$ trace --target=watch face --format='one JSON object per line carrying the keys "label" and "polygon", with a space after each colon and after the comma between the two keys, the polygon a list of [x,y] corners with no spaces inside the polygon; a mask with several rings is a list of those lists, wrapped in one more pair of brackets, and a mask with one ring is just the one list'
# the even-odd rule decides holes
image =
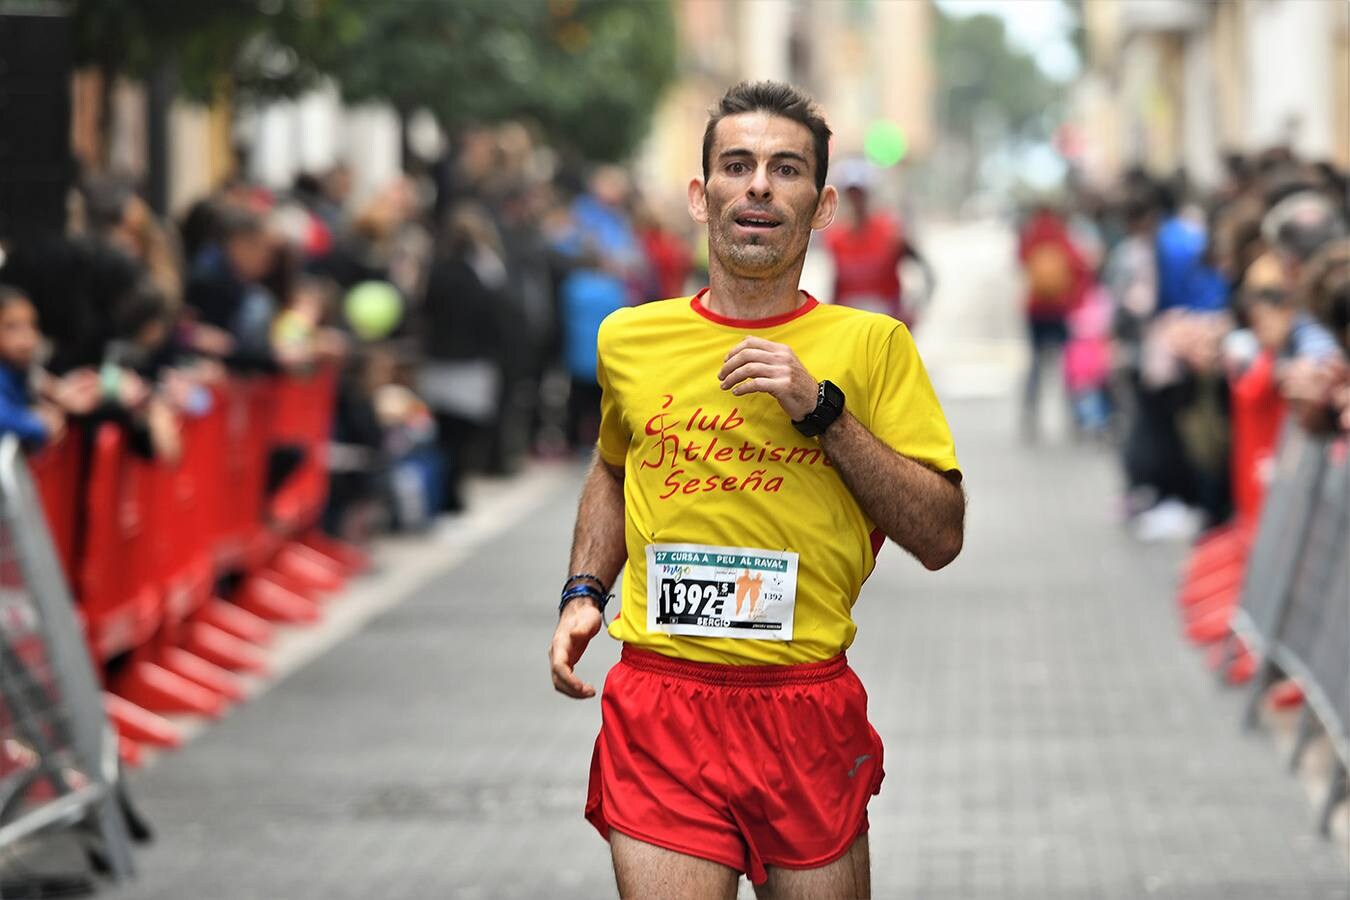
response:
{"label": "watch face", "polygon": [[821,402],[838,410],[842,410],[845,399],[844,395],[841,389],[828,380],[821,383]]}
{"label": "watch face", "polygon": [[845,399],[842,390],[828,380],[819,382],[817,406],[801,420],[791,422],[798,431],[808,437],[818,436],[842,414]]}

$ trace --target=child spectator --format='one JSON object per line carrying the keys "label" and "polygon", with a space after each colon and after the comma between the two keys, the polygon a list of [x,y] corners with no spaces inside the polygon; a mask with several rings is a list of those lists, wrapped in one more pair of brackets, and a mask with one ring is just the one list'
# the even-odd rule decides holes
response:
{"label": "child spectator", "polygon": [[279,365],[285,370],[299,374],[310,371],[318,360],[342,357],[347,345],[340,332],[326,325],[334,304],[335,286],[331,280],[316,276],[300,275],[291,290],[284,308],[273,321],[271,332],[272,352]]}
{"label": "child spectator", "polygon": [[173,331],[173,318],[168,301],[153,282],[144,278],[114,311],[112,336],[106,347],[100,376],[109,405],[104,409],[105,416],[122,422],[132,436],[132,446],[154,458],[175,464],[182,456],[182,441],[175,405],[194,415],[205,413],[210,403],[209,393],[199,386],[180,385],[174,393],[179,403],[175,404],[158,389],[162,377],[171,371],[174,349],[170,341]]}
{"label": "child spectator", "polygon": [[37,326],[37,312],[26,295],[12,287],[0,285],[0,433],[12,433],[31,446],[41,446],[60,437],[64,430],[64,415],[53,406],[35,401],[30,381],[42,338]]}
{"label": "child spectator", "polygon": [[383,451],[389,467],[389,492],[393,526],[400,530],[423,530],[429,526],[440,509],[441,460],[437,443],[435,419],[426,404],[404,385],[386,382],[375,389],[373,403],[377,418],[383,431]]}
{"label": "child spectator", "polygon": [[1109,295],[1101,286],[1093,286],[1086,294],[1083,302],[1067,316],[1069,337],[1064,353],[1065,382],[1071,398],[1076,425],[1082,434],[1092,437],[1105,437],[1112,411],[1108,387],[1111,371],[1111,326],[1113,309]]}
{"label": "child spectator", "polygon": [[236,369],[274,371],[277,365],[270,340],[272,322],[276,313],[276,300],[262,283],[277,262],[277,247],[262,218],[250,210],[222,203],[216,211],[217,242],[207,246],[197,255],[186,289],[186,302],[199,313],[201,322],[229,333],[232,339],[227,364]]}

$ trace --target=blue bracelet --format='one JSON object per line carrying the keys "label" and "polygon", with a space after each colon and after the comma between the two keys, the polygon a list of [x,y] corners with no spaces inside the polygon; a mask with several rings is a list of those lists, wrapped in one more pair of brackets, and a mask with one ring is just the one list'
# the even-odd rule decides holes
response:
{"label": "blue bracelet", "polygon": [[570,601],[579,597],[588,597],[592,599],[604,615],[610,596],[602,593],[592,585],[576,585],[563,591],[560,599],[559,610],[560,615]]}
{"label": "blue bracelet", "polygon": [[605,595],[593,587],[587,586],[585,587],[576,587],[565,590],[562,594],[562,600],[564,603],[569,600],[582,596],[590,596],[601,602],[605,599]]}

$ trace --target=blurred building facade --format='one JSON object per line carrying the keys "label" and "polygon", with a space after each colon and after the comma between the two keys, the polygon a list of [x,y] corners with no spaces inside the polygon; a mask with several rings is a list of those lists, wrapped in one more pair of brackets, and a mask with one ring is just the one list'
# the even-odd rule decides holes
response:
{"label": "blurred building facade", "polygon": [[[152,91],[147,83],[122,77],[105,86],[103,76],[94,69],[77,70],[71,80],[71,150],[81,172],[93,172],[105,169],[145,182],[149,179],[152,167],[149,136]],[[164,119],[168,149],[163,175],[167,210],[180,214],[189,202],[203,196],[232,174],[235,164],[232,142],[232,105],[224,98],[210,106],[178,100],[170,100]]]}
{"label": "blurred building facade", "polygon": [[[168,101],[165,119],[165,208],[175,216],[237,172],[272,188],[288,187],[301,172],[319,173],[341,162],[351,167],[356,197],[364,196],[395,177],[401,169],[401,122],[391,108],[379,105],[350,106],[342,102],[337,86],[330,84],[296,98],[242,108],[223,95],[210,105],[175,99]],[[105,87],[97,70],[80,70],[72,79],[71,148],[82,171],[110,170],[145,182],[153,170],[149,140],[153,88],[144,82],[122,78]]]}
{"label": "blurred building facade", "polygon": [[[835,135],[831,151],[835,159],[861,155],[867,126],[882,118],[898,125],[908,144],[906,164],[923,162],[935,144],[934,75],[931,57],[934,12],[930,0],[821,2],[814,0],[672,0],[680,45],[680,73],[654,115],[651,134],[634,163],[658,205],[668,208],[683,201],[683,184],[700,170],[700,146],[708,108],[728,86],[743,79],[771,78],[791,81],[808,89],[824,107]],[[343,103],[338,85],[329,84],[297,98],[244,107],[225,95],[209,106],[167,98],[164,206],[174,214],[237,171],[270,187],[286,187],[299,173],[321,171],[341,161],[351,169],[357,198],[394,177],[401,168],[402,124],[391,108],[375,105],[352,107]],[[110,169],[144,180],[153,168],[147,135],[153,111],[153,85],[126,79],[105,86],[96,71],[80,71],[72,79],[72,149],[83,170]]]}
{"label": "blurred building facade", "polygon": [[898,124],[908,143],[908,161],[922,161],[934,146],[934,77],[931,56],[933,10],[930,2],[775,0],[674,0],[680,47],[679,76],[655,116],[651,134],[637,162],[645,182],[658,186],[666,202],[677,203],[687,179],[700,171],[702,135],[709,108],[729,86],[741,80],[776,79],[792,82],[811,92],[824,109],[834,133],[832,156],[836,159],[861,155],[867,126],[882,118]]}
{"label": "blurred building facade", "polygon": [[1287,145],[1305,158],[1333,160],[1343,167],[1350,166],[1350,5],[1340,0],[1176,0],[1090,0],[1081,5],[1087,52],[1086,68],[1074,96],[1074,119],[1082,137],[1080,165],[1090,181],[1105,184],[1128,165],[1141,164],[1160,174],[1182,168],[1199,185],[1217,182],[1223,152],[1254,152],[1276,145]]}

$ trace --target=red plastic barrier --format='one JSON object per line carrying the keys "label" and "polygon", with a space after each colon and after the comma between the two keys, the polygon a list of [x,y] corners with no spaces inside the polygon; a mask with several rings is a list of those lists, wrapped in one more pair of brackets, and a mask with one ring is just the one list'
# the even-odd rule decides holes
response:
{"label": "red plastic barrier", "polygon": [[79,484],[82,459],[82,435],[69,429],[59,441],[30,456],[28,463],[67,582],[75,585],[75,558],[80,497]]}
{"label": "red plastic barrier", "polygon": [[156,473],[152,465],[128,451],[121,427],[107,422],[97,430],[91,451],[90,473],[86,503],[85,549],[79,566],[78,597],[87,623],[88,639],[97,660],[106,660],[146,642],[152,636],[161,616],[162,591],[152,569],[156,551],[149,528]]}
{"label": "red plastic barrier", "polygon": [[1270,465],[1275,454],[1286,411],[1286,403],[1280,394],[1274,378],[1274,356],[1264,351],[1231,387],[1232,451],[1232,489],[1235,512],[1239,522],[1253,523],[1257,521],[1266,490],[1264,472]]}
{"label": "red plastic barrier", "polygon": [[[1183,634],[1196,644],[1219,644],[1212,657],[1217,665],[1228,656],[1228,642],[1237,640],[1229,626],[1240,599],[1243,580],[1268,482],[1267,471],[1275,454],[1287,407],[1274,379],[1274,356],[1264,351],[1231,387],[1232,448],[1231,475],[1235,516],[1234,524],[1197,542],[1186,565],[1178,600],[1183,613]],[[1255,662],[1249,649],[1240,643],[1224,675],[1232,684],[1250,679]]]}
{"label": "red plastic barrier", "polygon": [[214,543],[219,511],[216,505],[219,495],[221,469],[215,467],[218,455],[213,448],[223,431],[224,410],[218,407],[202,417],[185,421],[182,426],[183,457],[177,466],[155,466],[159,477],[151,519],[155,548],[159,555],[154,562],[154,571],[165,585],[165,619],[172,623],[181,622],[210,599],[214,580]]}
{"label": "red plastic barrier", "polygon": [[222,393],[224,439],[222,443],[223,464],[219,470],[224,493],[219,503],[220,525],[216,542],[216,561],[222,569],[249,567],[257,553],[251,552],[261,539],[264,528],[262,510],[269,436],[263,423],[268,422],[269,402],[264,383],[258,379],[237,379],[230,382]]}
{"label": "red plastic barrier", "polygon": [[[314,595],[336,587],[365,561],[356,550],[311,534],[327,499],[327,458],[335,401],[337,370],[327,366],[308,378],[235,379],[213,390],[213,407],[205,416],[180,422],[184,452],[176,464],[143,459],[131,452],[120,425],[102,424],[92,439],[85,488],[78,485],[80,441],[68,440],[34,463],[42,498],[68,566],[77,547],[81,557],[73,562],[74,585],[91,652],[99,664],[126,655],[109,674],[110,710],[124,742],[123,757],[133,759],[139,744],[172,744],[176,739],[153,714],[175,712],[217,717],[246,694],[233,672],[266,673],[266,660],[255,647],[271,638],[269,621],[310,622],[321,616]],[[302,448],[302,462],[270,500],[264,494],[272,448],[285,444]],[[245,575],[233,603],[214,597],[216,579],[228,571]]]}
{"label": "red plastic barrier", "polygon": [[274,525],[289,536],[295,536],[318,520],[326,501],[328,482],[328,448],[332,431],[337,375],[335,366],[323,366],[308,378],[296,377],[278,378],[271,383],[272,405],[271,437],[274,445],[299,445],[305,448],[304,458],[275,496],[268,511]]}

